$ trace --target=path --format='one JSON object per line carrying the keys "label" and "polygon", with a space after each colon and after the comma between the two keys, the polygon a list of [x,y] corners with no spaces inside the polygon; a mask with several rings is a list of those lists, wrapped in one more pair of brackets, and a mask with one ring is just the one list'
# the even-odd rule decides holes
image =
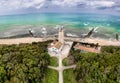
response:
{"label": "path", "polygon": [[[66,66],[62,66],[62,59],[63,61],[62,55],[59,55],[59,66],[57,67],[48,66],[48,68],[56,70],[59,72],[59,83],[63,83],[63,70],[68,69],[75,68],[76,66],[77,65]],[[61,54],[61,53],[60,52],[60,54]]]}
{"label": "path", "polygon": [[[56,70],[59,72],[59,83],[63,83],[63,71],[66,69],[75,68],[77,66],[75,65],[67,66],[63,66],[62,64],[62,60],[66,57],[67,57],[72,46],[73,42],[66,42],[70,45],[68,46],[64,46],[62,52],[60,52],[54,57],[57,57],[59,61],[59,66],[58,67],[48,66],[48,68]],[[54,55],[49,54],[52,56]],[[67,48],[66,49],[66,47],[67,47]]]}

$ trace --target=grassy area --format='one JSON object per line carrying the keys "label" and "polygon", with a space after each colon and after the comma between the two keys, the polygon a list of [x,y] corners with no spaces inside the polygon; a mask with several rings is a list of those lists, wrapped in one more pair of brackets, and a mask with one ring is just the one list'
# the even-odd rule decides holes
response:
{"label": "grassy area", "polygon": [[58,65],[58,59],[55,57],[51,57],[50,60],[50,66],[54,66],[57,67]]}
{"label": "grassy area", "polygon": [[48,69],[47,70],[45,78],[44,83],[58,83],[58,72],[56,70]]}
{"label": "grassy area", "polygon": [[73,69],[68,69],[63,71],[63,74],[64,78],[63,76],[64,80],[64,83],[77,83],[76,79],[75,81],[75,76],[73,72]]}

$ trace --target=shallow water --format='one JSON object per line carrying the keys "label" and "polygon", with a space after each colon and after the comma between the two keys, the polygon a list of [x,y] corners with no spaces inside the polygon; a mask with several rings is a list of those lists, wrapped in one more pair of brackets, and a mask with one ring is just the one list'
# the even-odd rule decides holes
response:
{"label": "shallow water", "polygon": [[105,15],[95,14],[79,14],[81,13],[74,14],[52,13],[47,13],[43,14],[44,13],[40,14],[28,14],[14,15],[0,16],[0,37],[8,37],[17,35],[28,34],[28,29],[31,28],[33,29],[36,35],[40,35],[41,29],[43,27],[47,28],[47,29],[48,34],[52,34],[52,33],[56,32],[55,26],[58,25],[63,25],[65,27],[65,31],[68,32],[74,33],[80,36],[82,34],[87,33],[90,29],[95,28],[97,28],[96,33],[95,32],[93,36],[102,37],[109,37],[107,38],[113,37],[115,33],[116,33],[120,34],[120,16]]}

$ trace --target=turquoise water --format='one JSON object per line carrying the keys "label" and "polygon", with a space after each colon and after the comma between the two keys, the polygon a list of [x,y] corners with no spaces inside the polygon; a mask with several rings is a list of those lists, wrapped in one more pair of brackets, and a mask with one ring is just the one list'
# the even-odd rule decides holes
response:
{"label": "turquoise water", "polygon": [[[120,16],[105,15],[93,14],[65,14],[52,13],[48,13],[46,14],[28,14],[14,15],[0,16],[0,31],[4,31],[10,29],[12,29],[13,26],[34,25],[42,25],[40,24],[45,25],[66,25],[66,28],[83,29],[85,29],[95,27],[99,27],[100,31],[106,32],[104,31],[106,30],[110,32],[110,33],[114,33],[115,32],[120,33]],[[105,30],[103,30],[104,28]]]}

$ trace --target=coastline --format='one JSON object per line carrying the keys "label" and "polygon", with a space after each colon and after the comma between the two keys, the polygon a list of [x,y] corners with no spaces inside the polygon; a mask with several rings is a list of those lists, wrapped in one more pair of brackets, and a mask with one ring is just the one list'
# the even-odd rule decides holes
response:
{"label": "coastline", "polygon": [[[44,38],[38,37],[40,38],[30,37],[26,37],[22,38],[18,38],[6,39],[0,39],[0,45],[4,44],[7,45],[17,44],[26,43],[39,42],[43,42],[49,40],[54,40],[55,38],[54,37],[48,38]],[[95,43],[93,44],[99,43],[99,45],[104,46],[120,46],[120,41],[113,40],[109,40],[100,38],[75,38],[65,37],[65,39],[70,39],[76,41],[90,43]]]}
{"label": "coastline", "polygon": [[19,38],[5,39],[0,39],[0,44],[10,45],[15,44],[26,43],[39,42],[43,42],[44,41],[43,38],[37,38],[29,37],[25,37],[23,38]]}
{"label": "coastline", "polygon": [[120,41],[115,40],[111,40],[99,38],[87,38],[83,41],[88,42],[89,40],[89,43],[99,43],[99,45],[104,46],[120,46]]}
{"label": "coastline", "polygon": [[[32,30],[35,37],[41,37],[43,35],[42,30],[44,28],[45,28],[47,33],[46,32],[47,36],[52,35],[58,33],[58,26],[56,25],[57,26],[52,26],[48,25],[44,26],[40,25],[42,26],[34,26],[30,25],[32,26],[28,25],[30,26],[17,26],[11,29],[6,30],[2,31],[0,31],[0,39],[6,39],[13,38],[17,38],[30,37],[29,30],[30,29]],[[80,38],[82,37],[90,31],[90,29],[88,28],[78,28],[65,26],[63,25],[65,28],[65,35],[70,34],[75,35]],[[105,29],[104,31],[104,28],[98,28],[98,30],[94,32],[94,35],[93,33],[92,37],[97,38],[109,39],[113,39],[113,38],[115,35],[115,31],[111,32],[111,30],[112,29]],[[110,30],[110,31],[106,31],[109,30]]]}

